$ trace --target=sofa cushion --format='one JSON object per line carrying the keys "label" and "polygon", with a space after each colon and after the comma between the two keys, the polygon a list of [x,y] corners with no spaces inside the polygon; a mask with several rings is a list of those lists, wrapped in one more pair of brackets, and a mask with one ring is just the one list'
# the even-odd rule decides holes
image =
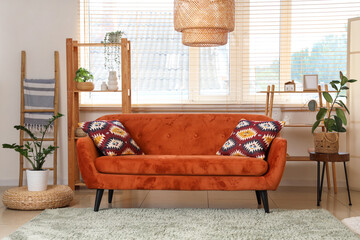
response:
{"label": "sofa cushion", "polygon": [[130,156],[123,156],[109,157],[105,156],[96,158],[95,163],[95,167],[99,172],[113,174],[129,174],[152,175],[184,175],[225,176],[237,176],[241,175],[256,176],[264,175],[268,169],[268,163],[261,159],[245,157],[240,157],[208,155],[132,155]]}
{"label": "sofa cushion", "polygon": [[79,123],[79,125],[89,136],[94,142],[96,146],[104,155],[109,156],[128,155],[132,155],[136,154],[138,155],[143,154],[142,150],[141,150],[125,128],[122,123],[116,120],[110,121],[101,121],[92,121]]}
{"label": "sofa cushion", "polygon": [[264,159],[267,151],[272,141],[280,131],[283,128],[284,122],[274,121],[253,121],[244,119],[239,121],[239,122],[230,136],[224,144],[216,154],[218,155],[241,156],[255,157],[257,158]]}

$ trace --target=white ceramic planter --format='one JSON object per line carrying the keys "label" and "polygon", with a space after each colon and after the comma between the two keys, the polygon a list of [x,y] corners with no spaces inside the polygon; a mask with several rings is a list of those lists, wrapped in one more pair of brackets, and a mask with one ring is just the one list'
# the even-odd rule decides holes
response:
{"label": "white ceramic planter", "polygon": [[27,178],[28,191],[43,191],[47,190],[47,188],[49,171],[48,169],[46,170],[26,170]]}

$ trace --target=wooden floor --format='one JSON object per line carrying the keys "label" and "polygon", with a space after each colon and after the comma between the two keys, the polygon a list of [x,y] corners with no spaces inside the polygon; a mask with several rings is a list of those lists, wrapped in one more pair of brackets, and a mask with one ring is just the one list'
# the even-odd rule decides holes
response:
{"label": "wooden floor", "polygon": [[[107,208],[109,207],[118,208],[197,208],[258,208],[254,191],[239,191],[235,192],[221,191],[164,191],[128,190],[126,191],[115,191],[112,205],[107,204],[107,191],[104,195],[100,208]],[[270,212],[272,208],[291,209],[316,209],[316,191],[315,187],[280,187],[276,192],[269,191],[269,198]],[[324,191],[320,208],[326,209],[339,219],[355,216],[360,216],[360,192],[355,191],[351,191],[352,202],[352,206],[348,205],[347,193],[345,188],[339,188],[337,194],[331,192]],[[31,219],[42,211],[19,211],[6,209],[1,201],[0,206],[0,238],[6,236]],[[82,189],[75,192],[75,198],[72,202],[70,207],[81,208],[93,208],[95,196],[95,190]],[[0,191],[1,195],[9,187],[0,187]]]}

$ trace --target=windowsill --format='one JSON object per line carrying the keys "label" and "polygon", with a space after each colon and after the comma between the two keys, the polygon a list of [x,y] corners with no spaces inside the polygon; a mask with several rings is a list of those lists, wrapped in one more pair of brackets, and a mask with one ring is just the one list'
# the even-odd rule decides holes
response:
{"label": "windowsill", "polygon": [[[265,104],[133,104],[132,107],[132,113],[163,112],[216,112],[230,112],[243,112],[256,113],[260,114],[265,112]],[[121,112],[121,104],[107,105],[91,105],[85,104],[80,106],[80,111],[87,111],[100,112],[104,111],[117,112]],[[274,104],[274,108],[281,108],[281,112],[294,111],[300,111],[298,112],[310,111],[302,104]]]}

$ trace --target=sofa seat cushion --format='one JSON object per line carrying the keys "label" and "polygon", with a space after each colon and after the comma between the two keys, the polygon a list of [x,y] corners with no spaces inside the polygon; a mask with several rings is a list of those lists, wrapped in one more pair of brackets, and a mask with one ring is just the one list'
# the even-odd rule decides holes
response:
{"label": "sofa seat cushion", "polygon": [[245,157],[233,156],[200,155],[199,155],[126,155],[122,156],[113,156],[115,157],[106,156],[98,157],[95,161],[95,166],[98,171],[102,173],[115,174],[127,174],[150,175],[187,175],[220,176],[260,176],[265,174],[268,169],[268,163],[261,159]]}

